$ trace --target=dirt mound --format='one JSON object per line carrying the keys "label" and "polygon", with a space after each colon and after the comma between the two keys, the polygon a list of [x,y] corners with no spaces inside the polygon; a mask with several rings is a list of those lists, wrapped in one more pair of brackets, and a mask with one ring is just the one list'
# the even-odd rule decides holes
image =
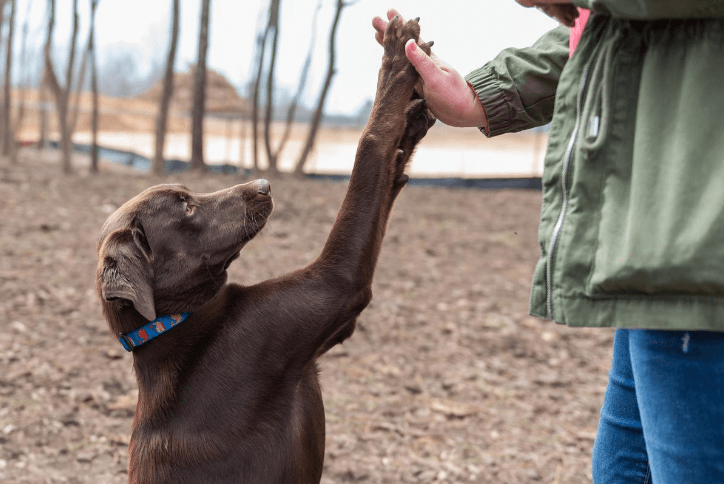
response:
{"label": "dirt mound", "polygon": [[[206,99],[205,109],[208,114],[223,114],[234,115],[245,114],[249,112],[249,103],[239,95],[236,89],[226,77],[212,69],[207,69],[206,88]],[[172,98],[172,108],[181,111],[190,113],[192,111],[196,72],[196,66],[191,66],[187,72],[179,73],[174,73],[174,88]],[[160,80],[149,89],[141,94],[138,98],[155,102],[159,102],[163,89],[163,80]]]}

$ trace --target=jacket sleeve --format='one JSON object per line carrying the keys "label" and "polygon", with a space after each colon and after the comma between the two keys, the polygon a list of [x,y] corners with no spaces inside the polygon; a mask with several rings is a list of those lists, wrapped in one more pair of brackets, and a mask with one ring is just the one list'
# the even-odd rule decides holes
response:
{"label": "jacket sleeve", "polygon": [[494,59],[482,67],[471,72],[465,77],[476,92],[484,108],[488,118],[488,129],[481,128],[482,132],[490,137],[505,133],[516,132],[546,124],[552,120],[556,88],[561,72],[568,58],[569,28],[560,26],[545,34],[531,47],[516,49],[512,48],[504,50]]}
{"label": "jacket sleeve", "polygon": [[705,18],[724,17],[724,1],[720,0],[572,0],[572,3],[580,7],[590,9],[594,12],[609,15],[614,17],[645,20],[650,20],[666,18]]}

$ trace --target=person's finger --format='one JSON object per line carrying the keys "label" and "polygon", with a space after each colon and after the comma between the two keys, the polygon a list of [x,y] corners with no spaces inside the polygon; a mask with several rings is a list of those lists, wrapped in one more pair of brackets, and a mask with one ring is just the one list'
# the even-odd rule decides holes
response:
{"label": "person's finger", "polygon": [[377,16],[373,18],[372,23],[373,26],[376,31],[377,32],[383,35],[387,27],[387,21],[383,20],[381,17]]}
{"label": "person's finger", "polygon": [[372,21],[373,28],[375,29],[375,38],[377,42],[381,45],[383,45],[384,32],[385,32],[387,26],[387,22],[377,15]]}
{"label": "person's finger", "polygon": [[417,44],[414,39],[409,39],[405,46],[406,55],[411,64],[413,65],[425,82],[437,75],[439,70],[433,61]]}
{"label": "person's finger", "polygon": [[397,10],[393,8],[393,9],[388,10],[387,15],[388,20],[392,20],[394,17],[398,16],[404,24],[405,20]]}
{"label": "person's finger", "polygon": [[557,4],[553,5],[540,5],[536,8],[565,25],[572,28],[575,24],[575,20],[579,14],[577,8],[570,4]]}
{"label": "person's finger", "polygon": [[[383,45],[384,34],[387,28],[388,22],[378,16],[374,17],[372,22],[373,26],[376,31],[375,38],[380,45]],[[401,18],[400,19],[404,24],[404,20],[397,10],[393,8],[388,10],[386,14],[389,21],[397,16]]]}

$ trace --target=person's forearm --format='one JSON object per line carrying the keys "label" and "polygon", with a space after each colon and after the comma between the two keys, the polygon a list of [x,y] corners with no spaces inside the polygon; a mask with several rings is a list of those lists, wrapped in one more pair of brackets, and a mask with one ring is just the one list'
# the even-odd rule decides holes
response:
{"label": "person's forearm", "polygon": [[489,132],[489,128],[486,110],[485,107],[479,98],[478,94],[470,82],[466,81],[473,100],[473,106],[471,110],[472,117],[471,118],[471,122],[467,123],[467,127],[477,127],[486,132]]}
{"label": "person's forearm", "polygon": [[465,78],[475,90],[484,108],[488,127],[484,134],[490,136],[519,131],[547,124],[552,118],[556,91],[560,74],[568,58],[569,30],[565,27],[559,27],[544,35],[531,47],[520,49],[505,49],[493,60],[484,66],[469,73]]}

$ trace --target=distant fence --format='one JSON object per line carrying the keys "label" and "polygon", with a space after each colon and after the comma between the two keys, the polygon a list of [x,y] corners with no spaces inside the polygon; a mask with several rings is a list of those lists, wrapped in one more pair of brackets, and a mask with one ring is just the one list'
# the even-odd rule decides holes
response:
{"label": "distant fence", "polygon": [[[454,188],[481,189],[519,189],[542,190],[542,182],[540,177],[491,178],[426,177],[422,178],[410,178],[409,185],[417,186],[432,186]],[[132,151],[127,151],[98,146],[99,157],[107,161],[130,167],[142,172],[150,171],[152,161],[148,158]],[[207,164],[208,172],[219,174],[235,175],[250,177],[254,172],[250,169],[228,164]],[[168,159],[164,161],[166,173],[176,173],[190,170],[190,162],[176,159]],[[349,180],[349,175],[309,173],[304,176],[309,179],[333,182],[345,182]],[[73,150],[80,153],[90,154],[92,148],[89,144],[73,143]],[[60,141],[48,141],[47,146],[56,149],[60,148]]]}
{"label": "distant fence", "polygon": [[[111,148],[98,146],[98,152],[99,158],[121,165],[127,166],[142,172],[148,172],[151,168],[152,160],[138,153]],[[234,165],[226,164],[208,164],[207,168],[209,172],[223,174],[240,174],[251,176],[252,170]],[[190,162],[176,159],[164,159],[165,171],[170,173],[190,170]],[[81,153],[90,154],[92,147],[91,145],[73,142],[72,146],[74,151]],[[54,149],[60,149],[60,141],[48,141],[47,146]]]}
{"label": "distant fence", "polygon": [[[410,178],[408,185],[415,186],[433,186],[453,188],[484,189],[521,189],[542,190],[542,179],[538,177],[504,178],[471,178],[449,177],[424,177],[422,178]],[[349,175],[307,174],[306,178],[318,180],[342,182],[349,180]]]}

